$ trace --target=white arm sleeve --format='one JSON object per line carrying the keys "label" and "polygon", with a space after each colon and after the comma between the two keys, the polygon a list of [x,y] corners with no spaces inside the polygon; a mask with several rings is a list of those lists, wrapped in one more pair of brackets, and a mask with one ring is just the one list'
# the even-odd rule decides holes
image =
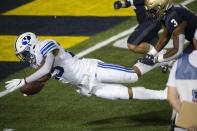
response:
{"label": "white arm sleeve", "polygon": [[49,73],[50,73],[54,60],[55,57],[52,52],[48,52],[50,53],[47,53],[47,56],[44,64],[41,68],[31,75],[25,78],[26,82],[29,83],[35,81],[39,79],[45,75]]}
{"label": "white arm sleeve", "polygon": [[177,66],[178,61],[176,61],[173,66],[170,72],[170,74],[168,78],[167,87],[170,87],[168,86],[172,87],[176,87],[176,78],[175,78]]}
{"label": "white arm sleeve", "polygon": [[168,58],[163,58],[163,54],[158,56],[158,60],[159,62],[168,61],[173,59],[180,55],[183,51],[185,39],[185,35],[183,34],[181,34],[177,37],[179,37],[179,45],[177,53],[172,56]]}

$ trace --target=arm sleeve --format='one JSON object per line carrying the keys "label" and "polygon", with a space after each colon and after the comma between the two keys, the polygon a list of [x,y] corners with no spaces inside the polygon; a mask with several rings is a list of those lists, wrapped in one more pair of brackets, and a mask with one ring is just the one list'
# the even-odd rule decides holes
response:
{"label": "arm sleeve", "polygon": [[31,75],[25,78],[26,82],[29,83],[35,81],[39,79],[50,72],[54,61],[55,56],[54,56],[52,52],[48,52],[46,56],[47,56],[44,64],[41,68]]}
{"label": "arm sleeve", "polygon": [[176,76],[177,63],[179,62],[176,61],[173,66],[170,72],[170,73],[167,84],[168,88],[169,86],[172,87],[176,87],[176,81],[175,74]]}
{"label": "arm sleeve", "polygon": [[163,58],[164,55],[162,54],[158,56],[158,61],[161,62],[165,61],[169,61],[179,56],[183,51],[185,40],[185,35],[184,34],[180,34],[178,37],[179,41],[178,39],[178,44],[179,48],[178,46],[178,51],[173,55],[167,58]]}

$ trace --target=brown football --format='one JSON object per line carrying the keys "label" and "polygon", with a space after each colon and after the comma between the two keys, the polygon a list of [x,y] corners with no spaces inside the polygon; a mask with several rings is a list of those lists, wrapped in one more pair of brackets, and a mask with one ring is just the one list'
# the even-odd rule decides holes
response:
{"label": "brown football", "polygon": [[34,82],[29,83],[24,86],[20,88],[21,93],[28,95],[33,95],[41,91],[44,86],[44,84],[43,83],[38,81],[34,81]]}

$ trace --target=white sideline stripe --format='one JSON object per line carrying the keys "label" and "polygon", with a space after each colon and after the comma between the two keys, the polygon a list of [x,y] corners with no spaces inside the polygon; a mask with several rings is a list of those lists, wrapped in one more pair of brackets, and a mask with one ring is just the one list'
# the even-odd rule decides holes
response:
{"label": "white sideline stripe", "polygon": [[124,36],[129,34],[134,31],[134,30],[137,26],[136,24],[135,26],[116,35],[111,37],[108,39],[93,46],[75,55],[79,58],[82,57],[96,50],[101,48],[102,47],[103,47],[116,40]]}
{"label": "white sideline stripe", "polygon": [[[75,55],[79,58],[80,58],[94,51],[103,47],[116,40],[129,34],[134,31],[134,29],[138,26],[136,25],[128,30],[123,31],[123,32],[111,37],[111,38],[108,39],[102,42],[98,43],[95,45],[83,51],[78,53],[78,54]],[[187,0],[183,2],[180,3],[185,6],[186,6],[186,5],[191,3],[195,1],[196,0]]]}
{"label": "white sideline stripe", "polygon": [[186,5],[191,3],[197,0],[187,0],[183,2],[180,4],[185,6],[186,6]]}

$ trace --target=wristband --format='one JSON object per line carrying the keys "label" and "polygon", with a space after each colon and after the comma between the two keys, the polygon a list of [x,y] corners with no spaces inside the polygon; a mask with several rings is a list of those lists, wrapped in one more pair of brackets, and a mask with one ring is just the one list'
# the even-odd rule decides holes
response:
{"label": "wristband", "polygon": [[153,55],[154,56],[158,53],[156,49],[154,47],[147,53]]}
{"label": "wristband", "polygon": [[158,56],[158,62],[163,62],[164,61],[163,54],[159,55]]}

